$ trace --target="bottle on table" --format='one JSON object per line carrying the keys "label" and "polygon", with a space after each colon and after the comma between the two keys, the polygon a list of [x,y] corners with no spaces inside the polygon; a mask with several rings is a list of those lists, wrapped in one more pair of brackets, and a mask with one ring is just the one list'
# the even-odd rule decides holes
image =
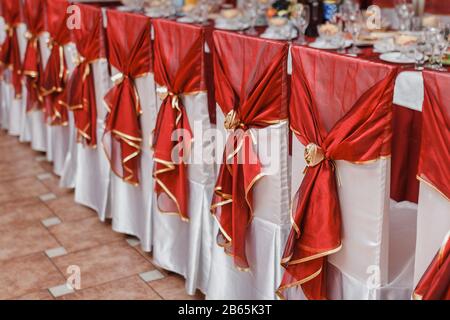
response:
{"label": "bottle on table", "polygon": [[310,6],[310,21],[307,29],[306,30],[305,35],[309,37],[317,37],[318,35],[317,27],[323,23],[323,5],[322,1],[318,0],[302,0],[301,2],[306,5]]}

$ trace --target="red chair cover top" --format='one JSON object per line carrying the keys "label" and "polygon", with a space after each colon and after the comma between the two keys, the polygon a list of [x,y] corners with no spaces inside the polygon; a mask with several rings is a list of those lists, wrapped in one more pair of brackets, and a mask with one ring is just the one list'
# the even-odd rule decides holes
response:
{"label": "red chair cover top", "polygon": [[[161,94],[162,104],[159,110],[154,135],[153,145],[155,166],[154,165],[155,190],[157,194],[158,209],[163,213],[179,215],[183,221],[189,220],[188,208],[189,190],[187,175],[187,167],[185,163],[172,158],[172,152],[179,142],[172,140],[172,134],[178,129],[182,129],[192,137],[192,132],[181,96],[206,91],[207,87],[206,82],[204,46],[209,29],[199,26],[189,25],[161,19],[156,19],[152,21],[155,32],[155,39],[154,43],[155,59],[154,65],[155,81],[159,86],[167,88],[167,92]],[[191,138],[187,140],[185,150],[189,147]]]}
{"label": "red chair cover top", "polygon": [[245,270],[250,268],[246,257],[245,246],[246,230],[253,216],[253,202],[252,189],[256,182],[263,177],[261,165],[254,149],[254,142],[251,135],[247,130],[251,128],[263,128],[287,119],[287,101],[288,91],[287,66],[288,44],[276,41],[270,41],[229,32],[215,31],[213,35],[214,43],[214,71],[216,99],[218,104],[226,116],[225,127],[232,131],[228,139],[223,161],[217,181],[211,207],[211,212],[219,223],[220,229],[217,239],[219,245],[223,246],[226,252],[234,257],[235,266],[240,269]]}
{"label": "red chair cover top", "polygon": [[24,0],[23,5],[23,10],[24,20],[27,26],[27,31],[33,35],[37,35],[41,33],[45,30],[45,16],[46,18],[45,11],[44,0]]}
{"label": "red chair cover top", "polygon": [[105,53],[103,27],[102,12],[100,8],[95,6],[79,4],[81,19],[81,23],[80,28],[73,29],[71,33],[72,40],[76,45],[79,56],[76,67],[67,83],[66,88],[60,102],[74,112],[74,120],[77,131],[77,140],[89,146],[94,147],[98,144],[96,136],[97,111],[95,89],[95,82],[91,63],[97,60],[105,57]]}
{"label": "red chair cover top", "polygon": [[354,162],[372,161],[390,154],[390,149],[393,94],[397,68],[388,65],[335,54],[305,47],[292,47],[293,67],[290,112],[291,129],[305,147],[305,159],[308,165],[303,181],[294,199],[292,211],[293,226],[286,245],[282,261],[285,271],[278,293],[282,298],[284,289],[301,284],[304,293],[310,299],[327,299],[326,274],[327,256],[336,252],[341,248],[341,215],[338,194],[334,160],[344,160]]}
{"label": "red chair cover top", "polygon": [[52,40],[56,42],[60,45],[65,45],[71,41],[70,30],[67,26],[67,16],[68,18],[67,7],[71,4],[66,0],[45,0],[46,2],[47,19],[46,20],[46,29],[50,34]]}
{"label": "red chair cover top", "polygon": [[152,54],[150,17],[111,10],[107,10],[107,27],[108,59],[111,65],[121,72],[113,78],[115,84],[105,97],[109,112],[106,119],[105,133],[103,139],[104,148],[111,163],[112,169],[116,174],[130,184],[137,185],[139,181],[139,164],[142,136],[139,118],[142,111],[139,100],[139,96],[134,84],[135,79],[152,72]]}
{"label": "red chair cover top", "polygon": [[6,37],[0,48],[0,57],[1,71],[2,75],[5,68],[10,68],[12,72],[11,75],[11,84],[13,85],[16,98],[20,98],[22,93],[22,66],[16,28],[16,25],[23,21],[22,16],[21,4],[19,0],[2,0],[1,7],[2,5],[2,14],[4,18],[6,26]]}
{"label": "red chair cover top", "polygon": [[27,90],[27,111],[30,111],[36,108],[40,110],[43,106],[43,99],[40,91],[41,79],[43,72],[40,50],[38,44],[38,35],[44,31],[44,21],[45,15],[43,15],[44,9],[44,0],[24,0],[23,6],[24,20],[27,25],[27,35],[28,41],[23,64],[23,73],[26,78]]}
{"label": "red chair cover top", "polygon": [[443,195],[446,199],[450,201],[450,168],[449,164],[450,154],[450,98],[448,94],[448,88],[450,88],[450,74],[446,73],[429,71],[423,71],[425,92],[422,116],[422,138],[418,174],[418,178],[433,187]]}
{"label": "red chair cover top", "polygon": [[413,294],[413,298],[417,300],[450,300],[450,231],[446,236],[440,249],[429,266],[416,287]]}
{"label": "red chair cover top", "polygon": [[68,72],[67,65],[64,53],[64,46],[70,42],[70,32],[67,26],[67,16],[68,18],[67,8],[70,4],[65,0],[45,0],[46,19],[45,29],[50,33],[49,47],[51,50],[44,72],[42,80],[42,95],[47,97],[45,103],[47,116],[50,117],[52,125],[67,125],[68,119],[67,108],[58,102],[59,98],[65,87]]}

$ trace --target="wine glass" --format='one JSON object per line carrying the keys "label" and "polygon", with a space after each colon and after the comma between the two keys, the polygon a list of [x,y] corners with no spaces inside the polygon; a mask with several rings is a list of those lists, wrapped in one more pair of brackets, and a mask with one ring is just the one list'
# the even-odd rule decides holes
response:
{"label": "wine glass", "polygon": [[293,22],[297,29],[299,34],[296,43],[303,45],[307,43],[306,39],[305,38],[305,32],[309,24],[310,18],[310,10],[309,6],[306,6],[302,4],[296,4],[292,13],[292,18]]}
{"label": "wine glass", "polygon": [[437,54],[436,56],[437,48],[437,41],[438,34],[442,31],[438,28],[432,27],[426,30],[425,33],[427,44],[429,48],[430,52],[430,58],[428,63],[427,66],[428,67],[432,69],[436,66],[433,65],[436,63],[437,59]]}
{"label": "wine glass", "polygon": [[349,51],[349,54],[356,55],[358,55],[362,51],[357,47],[356,43],[360,33],[363,27],[363,18],[361,12],[358,7],[354,7],[352,11],[351,9],[348,16],[348,21],[346,25],[346,29],[352,36],[352,46]]}
{"label": "wine glass", "polygon": [[402,31],[406,31],[411,30],[412,19],[415,13],[414,6],[411,2],[411,0],[396,0],[395,3],[395,10],[399,20],[400,25],[399,26],[399,30]]}
{"label": "wine glass", "polygon": [[199,16],[198,20],[201,25],[208,25],[208,21],[209,7],[208,0],[199,0],[199,5],[198,3],[199,9]]}
{"label": "wine glass", "polygon": [[449,45],[447,38],[444,32],[443,32],[436,34],[436,46],[437,54],[436,65],[434,69],[440,71],[447,71],[447,69],[443,67],[443,58],[447,49]]}
{"label": "wine glass", "polygon": [[425,34],[421,34],[418,38],[415,48],[414,54],[415,60],[415,70],[422,71],[424,68],[426,53],[429,49],[428,44],[425,37]]}
{"label": "wine glass", "polygon": [[247,16],[250,23],[250,27],[246,33],[249,35],[257,35],[258,33],[255,27],[258,14],[258,1],[256,0],[247,0],[244,5],[244,8]]}

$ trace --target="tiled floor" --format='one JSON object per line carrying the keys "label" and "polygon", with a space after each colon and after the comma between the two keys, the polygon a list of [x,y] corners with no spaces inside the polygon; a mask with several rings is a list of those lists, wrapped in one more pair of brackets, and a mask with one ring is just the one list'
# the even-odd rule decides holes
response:
{"label": "tiled floor", "polygon": [[[73,202],[73,191],[58,187],[58,178],[52,172],[52,165],[42,159],[42,153],[32,151],[28,144],[19,143],[18,139],[7,135],[4,131],[0,131],[0,299],[142,299],[146,300],[171,299],[203,299],[202,295],[188,296],[185,292],[183,278],[156,268],[151,262],[151,255],[143,252],[136,243],[135,239],[113,232],[109,223],[100,222],[95,212]],[[67,287],[65,283],[71,283],[73,287],[80,284],[79,290]]]}

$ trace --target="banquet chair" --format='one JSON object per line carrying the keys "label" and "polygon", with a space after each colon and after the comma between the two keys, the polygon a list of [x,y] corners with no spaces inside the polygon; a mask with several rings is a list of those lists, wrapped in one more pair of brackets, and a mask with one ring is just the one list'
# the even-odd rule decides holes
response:
{"label": "banquet chair", "polygon": [[69,29],[66,25],[67,11],[69,4],[66,0],[45,0],[46,22],[46,29],[49,34],[42,34],[40,39],[41,53],[42,57],[45,62],[42,84],[42,88],[44,99],[45,110],[47,119],[47,160],[53,162],[53,170],[56,175],[61,176],[63,173],[70,141],[70,133],[73,128],[73,120],[66,107],[58,102],[64,90],[68,76],[74,68],[75,64],[75,55],[74,46],[71,42]]}
{"label": "banquet chair", "polygon": [[3,105],[2,118],[3,127],[8,130],[9,135],[20,136],[23,124],[23,103],[22,95],[24,90],[22,83],[22,63],[25,43],[23,18],[21,4],[19,0],[4,0],[2,3],[2,12],[5,23],[4,29],[5,33],[5,38],[2,45],[1,56],[0,58],[3,78],[2,91]]}
{"label": "banquet chair", "polygon": [[289,237],[283,257],[286,270],[279,292],[286,298],[301,297],[296,290],[291,288],[300,284],[305,297],[311,299],[408,299],[412,290],[412,272],[414,260],[415,226],[416,213],[414,207],[391,204],[389,197],[392,100],[397,68],[386,64],[368,61],[303,47],[293,47],[292,96],[290,111],[291,128],[295,134],[292,149],[292,191],[297,192],[293,197],[292,208],[293,228]]}
{"label": "banquet chair", "polygon": [[152,173],[152,151],[150,147],[150,136],[155,124],[156,112],[155,88],[152,61],[151,26],[149,17],[135,14],[106,9],[106,35],[108,47],[108,59],[111,66],[112,79],[114,84],[105,97],[108,110],[105,123],[105,130],[102,142],[114,173],[111,177],[108,206],[109,214],[112,218],[112,226],[115,231],[139,237],[143,251],[151,251],[152,241],[152,188],[153,184]]}
{"label": "banquet chair", "polygon": [[[6,82],[3,73],[3,68],[4,67],[0,66],[1,77],[0,78],[0,128],[6,130],[8,126],[7,115],[7,100],[9,99]],[[0,44],[2,47],[5,41],[7,33],[6,32],[6,23],[4,15],[4,6],[3,2],[0,2]]]}
{"label": "banquet chair", "polygon": [[93,209],[98,213],[100,220],[104,221],[106,217],[106,209],[108,197],[110,176],[110,165],[101,144],[103,133],[103,125],[106,114],[106,110],[103,99],[110,86],[108,65],[106,60],[105,39],[102,12],[101,8],[89,5],[77,4],[80,11],[81,24],[80,28],[71,30],[72,41],[76,44],[76,66],[66,85],[66,89],[61,99],[60,103],[64,104],[71,112],[74,119],[74,129],[70,138],[69,148],[62,177],[62,183],[75,188],[75,201]]}
{"label": "banquet chair", "polygon": [[448,73],[433,72],[428,70],[423,72],[425,95],[422,113],[423,119],[422,138],[418,174],[420,185],[418,208],[417,230],[414,277],[414,286],[418,283],[434,256],[441,246],[443,240],[450,229],[450,187],[449,182],[450,172],[448,164],[450,157],[450,150],[449,146],[450,140],[450,99],[447,92],[450,84],[450,77]]}
{"label": "banquet chair", "polygon": [[215,94],[218,108],[217,113],[217,127],[225,138],[225,147],[218,148],[216,153],[222,160],[218,174],[211,209],[216,221],[215,229],[216,241],[212,249],[211,272],[206,299],[276,299],[275,292],[281,280],[282,271],[280,263],[283,248],[290,229],[289,206],[289,195],[290,191],[288,169],[289,130],[287,120],[287,103],[288,89],[287,66],[288,44],[216,30],[213,35],[214,41],[214,66]]}
{"label": "banquet chair", "polygon": [[[209,110],[207,74],[207,55],[204,48],[211,47],[211,28],[183,24],[161,19],[152,20],[155,35],[154,46],[154,64],[155,80],[157,87],[157,104],[159,110],[153,137],[155,193],[153,223],[153,262],[163,268],[182,275],[186,278],[186,289],[189,294],[194,294],[197,288],[204,292],[206,291],[210,272],[211,250],[213,239],[213,221],[209,208],[214,186],[214,164],[205,160],[201,155],[212,150],[212,142],[203,138],[202,133],[212,129]],[[179,141],[172,141],[175,129],[182,129],[191,131],[193,141],[191,146],[192,156],[186,163],[175,164],[171,155],[173,148]],[[177,103],[180,110],[173,109],[173,103]],[[196,152],[201,148],[200,155]]]}
{"label": "banquet chair", "polygon": [[46,134],[47,130],[45,120],[43,109],[43,103],[40,88],[40,82],[43,72],[43,63],[39,46],[39,36],[44,30],[44,21],[45,15],[42,14],[43,10],[43,0],[24,0],[23,5],[24,20],[27,26],[27,46],[25,51],[23,67],[23,73],[27,94],[26,100],[24,97],[25,109],[25,126],[24,139],[28,141],[27,131],[28,131],[32,149],[38,151],[46,151]]}

